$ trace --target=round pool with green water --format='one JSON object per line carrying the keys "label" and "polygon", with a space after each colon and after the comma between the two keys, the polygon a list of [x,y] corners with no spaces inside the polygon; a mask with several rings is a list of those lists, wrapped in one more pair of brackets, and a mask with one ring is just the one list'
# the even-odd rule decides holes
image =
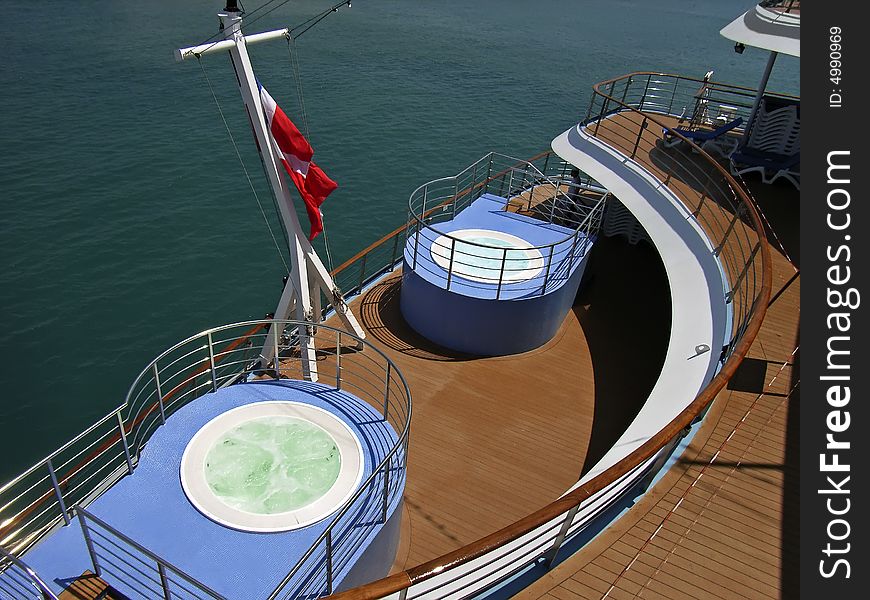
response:
{"label": "round pool with green water", "polygon": [[315,424],[291,417],[273,416],[256,418],[235,426],[219,437],[208,451],[205,458],[205,479],[212,492],[222,501],[232,507],[249,513],[270,515],[298,509],[322,497],[333,485],[338,477],[341,466],[341,456],[335,441],[325,430]]}

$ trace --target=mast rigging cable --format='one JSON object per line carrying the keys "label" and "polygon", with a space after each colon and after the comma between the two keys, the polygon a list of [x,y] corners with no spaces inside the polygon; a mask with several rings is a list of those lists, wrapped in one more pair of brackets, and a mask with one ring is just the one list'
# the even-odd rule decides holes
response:
{"label": "mast rigging cable", "polygon": [[224,115],[224,114],[201,59],[198,55],[197,60],[219,112],[225,128],[229,136],[236,155],[243,170],[245,177],[254,196],[276,249],[287,273],[289,273],[290,269],[281,250],[264,210],[260,200],[247,169],[243,161],[239,150],[233,135]]}
{"label": "mast rigging cable", "polygon": [[[293,72],[305,136],[310,140],[310,128],[305,106],[300,64],[295,39],[313,28],[331,14],[336,12],[343,6],[351,7],[351,0],[343,0],[292,28],[288,28],[288,53]],[[290,271],[270,224],[243,160],[212,85],[201,60],[201,56],[197,52],[196,57],[230,139],[237,157],[266,224],[267,228],[286,271]],[[246,23],[248,26],[287,4],[290,0],[269,0],[247,14],[242,5],[241,15],[253,15],[276,2],[280,2]],[[324,239],[324,245],[330,272],[334,270],[325,219],[321,210]],[[199,44],[201,47],[214,39],[213,45],[223,40],[216,38],[222,34],[222,29]],[[277,200],[273,195],[274,208],[278,211]],[[283,236],[288,244],[287,233],[282,229]],[[291,34],[299,29],[303,30],[295,36]]]}

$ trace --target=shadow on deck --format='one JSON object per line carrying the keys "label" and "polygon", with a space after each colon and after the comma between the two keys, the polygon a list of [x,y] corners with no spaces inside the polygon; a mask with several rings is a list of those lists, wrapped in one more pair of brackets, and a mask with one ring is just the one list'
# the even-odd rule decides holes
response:
{"label": "shadow on deck", "polygon": [[593,248],[586,275],[573,310],[580,322],[590,348],[595,382],[595,413],[608,417],[595,420],[581,475],[589,471],[613,445],[635,417],[654,386],[664,362],[664,351],[668,343],[671,321],[670,295],[665,270],[655,249],[646,242],[633,246],[619,238],[600,238]]}
{"label": "shadow on deck", "polygon": [[408,380],[414,400],[402,543],[395,567],[406,568],[443,554],[501,528],[558,497],[603,456],[637,414],[656,381],[663,361],[670,330],[670,298],[664,268],[654,248],[645,244],[633,245],[619,238],[599,238],[575,305],[552,340],[537,349],[511,356],[478,357],[456,353],[433,344],[415,332],[404,320],[398,304],[402,277],[392,274],[374,286],[351,305],[373,342],[393,359]]}

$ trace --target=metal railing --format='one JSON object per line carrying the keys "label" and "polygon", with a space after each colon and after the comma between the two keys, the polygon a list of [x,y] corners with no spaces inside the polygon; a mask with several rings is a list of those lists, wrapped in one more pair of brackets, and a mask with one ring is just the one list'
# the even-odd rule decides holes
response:
{"label": "metal railing", "polygon": [[251,347],[251,339],[269,322],[261,321],[248,323],[245,331],[236,333],[231,340],[216,341],[212,337],[214,330],[189,338],[165,352],[148,366],[155,385],[146,391],[135,389],[143,377],[139,376],[122,404],[87,429],[18,476],[0,487],[0,541],[19,556],[56,526],[70,525],[73,505],[86,506],[119,479],[135,469],[142,447],[156,428],[174,411],[205,393],[231,381],[249,369],[257,354]]}
{"label": "metal railing", "polygon": [[0,546],[0,596],[8,594],[10,598],[40,598],[44,600],[59,600],[40,576],[34,570],[21,560]]}
{"label": "metal railing", "polygon": [[[106,489],[135,466],[136,456],[131,454],[125,438],[132,428],[131,422],[136,422],[136,441],[137,445],[152,432],[157,418],[166,418],[166,403],[171,411],[175,396],[184,394],[191,400],[191,390],[184,391],[184,386],[171,386],[165,381],[159,381],[164,401],[164,415],[159,414],[160,406],[151,393],[151,403],[144,412],[124,419],[129,406],[122,404],[86,430],[17,476],[0,486],[0,545],[4,545],[17,555],[21,554],[54,528],[69,523],[69,507],[75,504],[87,506],[94,496]],[[335,282],[346,299],[360,292],[365,285],[394,268],[401,259],[405,226],[401,226],[348,260],[332,272]],[[336,298],[324,298],[323,315],[327,315],[338,303]],[[227,368],[218,361],[218,369]]]}
{"label": "metal railing", "polygon": [[153,553],[91,513],[76,505],[72,510],[78,517],[95,576],[103,578],[106,574],[111,575],[142,598],[171,600],[175,598],[208,599],[226,600],[226,598],[172,564]]}
{"label": "metal railing", "polygon": [[[294,352],[299,327],[313,328],[313,324],[294,321],[256,320],[217,327],[188,338],[160,354],[137,376],[123,404],[67,444],[0,488],[0,534],[12,553],[19,556],[56,526],[69,525],[74,506],[86,506],[120,478],[136,469],[141,452],[154,432],[174,412],[198,398],[229,384],[242,383],[252,378],[303,378],[299,354]],[[385,516],[401,492],[406,460],[411,408],[410,391],[401,373],[386,355],[355,335],[321,324],[317,328],[320,381],[353,394],[378,409],[397,434],[396,440],[350,500],[339,511],[321,537],[292,572],[309,576],[309,581],[324,580],[323,590],[331,591],[333,580],[341,573],[356,545],[384,520],[370,519],[369,511]],[[265,343],[273,344],[282,358],[279,365],[260,365],[259,351]],[[338,520],[353,510],[355,527],[338,526]],[[322,560],[321,546],[326,548],[329,561]],[[275,323],[272,334],[267,341],[267,329]]]}
{"label": "metal railing", "polygon": [[[724,89],[736,97],[753,90],[678,76],[653,73],[638,73],[597,84],[584,129],[587,133],[637,159],[629,165],[644,169],[677,190],[686,212],[704,228],[723,267],[726,299],[733,306],[732,338],[722,351],[723,366],[718,374],[682,413],[659,433],[612,468],[557,501],[502,530],[446,556],[350,593],[351,598],[375,597],[430,586],[435,596],[448,585],[472,594],[506,575],[553,550],[534,533],[554,519],[567,528],[563,541],[584,528],[597,512],[589,508],[614,502],[648,474],[643,465],[657,463],[730,378],[757,333],[770,293],[770,260],[757,211],[735,180],[699,148],[683,137],[684,145],[665,150],[659,146],[666,106],[675,117],[686,116],[678,99],[690,88]],[[207,348],[188,349],[157,367],[151,391],[139,396],[140,409],[125,419],[121,413],[130,407],[125,403],[67,444],[0,488],[0,541],[18,555],[48,532],[69,518],[68,506],[87,503],[136,465],[142,446],[161,420],[179,407],[174,398],[183,394],[187,402],[215,386],[232,380],[230,371],[221,372],[225,351],[211,347],[216,366],[212,370]],[[343,264],[334,272],[343,275],[349,294],[396,265],[406,230],[401,227]],[[307,570],[321,578],[324,590],[329,592],[329,573],[349,560],[347,541],[342,556],[324,550],[340,545],[324,536],[317,551],[309,551]],[[565,164],[547,152],[533,159],[540,174],[565,177]],[[167,385],[165,369],[177,365],[186,351],[197,365],[173,385]],[[500,548],[498,567],[453,575],[455,569],[486,558]],[[255,347],[243,331],[225,344]],[[402,461],[407,449],[407,428],[395,427],[402,441]],[[390,488],[392,465],[387,465],[382,477]],[[265,322],[250,322],[251,330],[261,331]],[[390,388],[407,389],[403,380]],[[291,340],[281,335],[280,343]]]}
{"label": "metal railing", "polygon": [[669,136],[681,139],[683,143],[663,145],[664,129],[672,125],[674,115],[661,115],[661,102],[654,98],[663,90],[687,90],[695,87],[723,90],[732,88],[752,95],[752,91],[706,80],[656,73],[636,73],[597,84],[585,129],[587,133],[630,156],[637,168],[661,181],[677,194],[687,216],[702,228],[724,273],[725,297],[732,313],[732,330],[728,346],[723,351],[723,358],[729,355],[756,307],[758,291],[762,280],[761,253],[764,247],[764,229],[753,224],[758,212],[740,184],[731,177],[716,160],[687,139],[671,130]]}
{"label": "metal railing", "polygon": [[[567,177],[568,165],[547,152],[536,158],[538,164],[495,153],[489,153],[456,175],[428,182],[415,190],[409,198],[409,220],[405,236],[410,268],[428,270],[432,279],[449,291],[460,276],[463,284],[492,292],[498,300],[507,285],[518,295],[545,294],[549,284],[568,277],[590,248],[600,229],[605,201],[604,189],[589,179],[574,181]],[[523,211],[541,221],[566,227],[572,232],[549,244],[511,248],[467,240],[439,228],[440,224],[450,221],[484,194],[490,194],[505,201],[500,210]],[[442,259],[442,269],[435,269],[426,261],[418,261],[421,251]],[[528,268],[532,262],[536,269]]]}
{"label": "metal railing", "polygon": [[[757,91],[756,89],[713,81],[707,78],[698,78],[659,73],[642,72],[599,83],[606,87],[608,99],[593,93],[590,103],[589,113],[601,117],[620,110],[627,105],[647,113],[677,117],[681,127],[692,129],[702,127],[715,127],[742,117],[745,125],[749,120]],[[796,100],[795,96],[770,92],[765,92],[767,96],[789,100]],[[737,128],[733,135],[740,135],[743,129]]]}
{"label": "metal railing", "polygon": [[[345,298],[349,298],[361,292],[366,285],[390,271],[401,261],[405,238],[405,226],[401,226],[346,261],[332,272],[334,282]],[[326,298],[323,313],[324,317],[332,309],[335,303],[332,298]]]}
{"label": "metal railing", "polygon": [[[680,90],[710,84],[703,80],[651,73],[636,73],[595,85],[588,116],[581,125],[584,132],[634,160],[626,162],[626,168],[640,170],[668,186],[682,206],[688,219],[694,219],[722,266],[723,288],[721,300],[731,306],[732,324],[729,338],[720,355],[721,367],[704,388],[670,423],[610,468],[566,493],[558,500],[492,534],[438,558],[370,584],[333,596],[342,600],[382,598],[396,593],[399,598],[465,598],[485,593],[489,588],[539,560],[551,565],[562,546],[590,526],[599,516],[628,495],[644,490],[695,421],[699,419],[736,370],[759,331],[770,298],[771,282],[771,259],[760,217],[750,197],[721,165],[692,142],[676,133],[684,143],[668,149],[662,144],[663,130],[677,120],[660,118],[670,110],[675,118],[685,113],[677,100]],[[716,89],[737,88],[715,83]]]}

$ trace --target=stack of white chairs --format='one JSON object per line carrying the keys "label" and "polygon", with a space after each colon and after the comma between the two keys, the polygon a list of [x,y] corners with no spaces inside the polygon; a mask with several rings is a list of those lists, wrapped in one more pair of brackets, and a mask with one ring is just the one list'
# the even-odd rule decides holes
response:
{"label": "stack of white chairs", "polygon": [[760,173],[765,183],[772,183],[782,177],[799,189],[800,185],[800,104],[765,96],[761,101],[747,141],[735,150],[730,157],[731,169],[732,173],[742,175],[752,172]]}

